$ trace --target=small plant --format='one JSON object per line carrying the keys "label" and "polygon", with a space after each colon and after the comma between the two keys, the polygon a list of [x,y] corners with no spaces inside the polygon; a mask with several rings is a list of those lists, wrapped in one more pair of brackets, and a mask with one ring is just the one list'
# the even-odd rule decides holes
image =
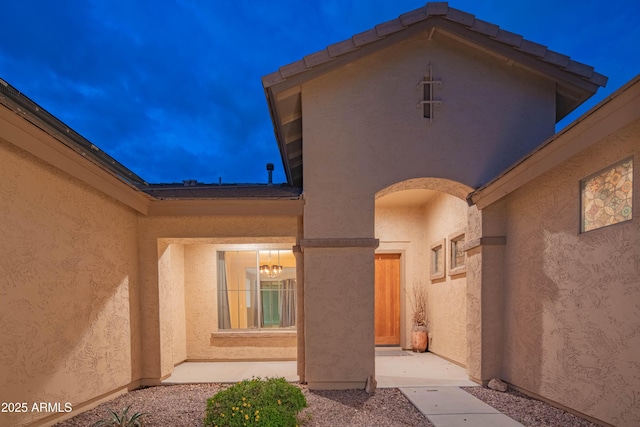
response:
{"label": "small plant", "polygon": [[413,288],[413,295],[409,297],[411,305],[411,319],[414,326],[427,326],[427,292],[425,288],[420,284],[415,284]]}
{"label": "small plant", "polygon": [[289,383],[283,378],[270,378],[266,379],[255,378],[242,381],[208,399],[204,422],[206,427],[266,426],[279,427],[292,427],[297,425],[297,415],[307,404],[306,400],[300,389]]}
{"label": "small plant", "polygon": [[143,425],[141,418],[145,414],[137,412],[130,415],[129,414],[130,405],[118,413],[112,411],[109,417],[105,419],[100,420],[93,425],[93,427],[142,427]]}

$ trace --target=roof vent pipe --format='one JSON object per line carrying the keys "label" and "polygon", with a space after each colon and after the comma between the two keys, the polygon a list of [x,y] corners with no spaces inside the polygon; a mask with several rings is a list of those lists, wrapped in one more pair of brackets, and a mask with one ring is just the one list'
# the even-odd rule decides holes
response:
{"label": "roof vent pipe", "polygon": [[272,163],[267,163],[266,166],[266,168],[268,172],[268,185],[273,185],[272,180],[272,176],[274,168],[274,164]]}

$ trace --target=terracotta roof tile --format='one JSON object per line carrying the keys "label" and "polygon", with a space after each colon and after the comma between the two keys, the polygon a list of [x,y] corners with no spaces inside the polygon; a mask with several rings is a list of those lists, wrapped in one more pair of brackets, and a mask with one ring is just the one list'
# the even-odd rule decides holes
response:
{"label": "terracotta roof tile", "polygon": [[449,7],[447,2],[430,2],[425,5],[426,14],[430,16],[434,16],[445,15],[448,13]]}
{"label": "terracotta roof tile", "polygon": [[521,46],[520,44],[519,50],[523,51],[523,52],[531,54],[537,57],[542,58],[546,55],[547,47],[543,45],[526,40],[523,40]]}
{"label": "terracotta roof tile", "polygon": [[400,31],[406,28],[398,18],[391,20],[381,24],[379,24],[375,27],[377,34],[381,37]]}
{"label": "terracotta roof tile", "polygon": [[321,64],[333,60],[334,58],[330,56],[328,51],[325,49],[320,51],[319,51],[304,57],[304,61],[307,67],[310,68]]}
{"label": "terracotta roof tile", "polygon": [[357,49],[352,39],[349,39],[333,44],[327,47],[328,52],[331,57],[335,57],[352,51]]}
{"label": "terracotta roof tile", "polygon": [[466,12],[454,8],[450,8],[446,16],[446,19],[459,23],[468,27],[472,26],[475,20],[475,16]]}
{"label": "terracotta roof tile", "polygon": [[591,77],[590,76],[590,80],[599,85],[603,87],[605,86],[609,78],[604,75],[594,71]]}
{"label": "terracotta roof tile", "polygon": [[588,65],[572,60],[570,60],[568,65],[567,65],[566,69],[572,72],[587,78],[590,78],[594,72],[594,68]]}
{"label": "terracotta roof tile", "polygon": [[477,19],[475,19],[473,24],[470,28],[475,31],[488,36],[492,37],[496,37],[498,33],[499,29],[498,25],[493,24]]}
{"label": "terracotta roof tile", "polygon": [[381,38],[377,33],[376,29],[374,28],[367,31],[357,34],[352,37],[355,46],[359,47],[380,39]]}
{"label": "terracotta roof tile", "polygon": [[307,67],[303,59],[292,63],[284,66],[280,68],[280,73],[284,79],[285,78],[301,73],[307,70]]}
{"label": "terracotta roof tile", "polygon": [[416,9],[400,16],[399,18],[403,26],[407,26],[421,21],[427,18],[426,11],[425,7],[421,7],[423,8]]}
{"label": "terracotta roof tile", "polygon": [[542,59],[546,62],[562,67],[567,67],[570,61],[570,57],[551,50],[547,50],[543,58]]}
{"label": "terracotta roof tile", "polygon": [[380,40],[386,36],[399,32],[412,25],[433,17],[441,16],[448,20],[462,25],[471,31],[488,36],[492,39],[510,46],[543,62],[557,66],[567,72],[573,73],[594,83],[603,86],[606,82],[606,77],[594,72],[593,67],[573,61],[569,57],[550,50],[545,46],[526,40],[520,35],[501,29],[497,25],[476,19],[474,15],[454,8],[450,8],[446,2],[431,2],[422,7],[404,14],[398,18],[382,23],[367,31],[355,35],[351,38],[331,45],[324,50],[305,56],[303,60],[281,67],[279,71],[263,77],[263,85],[267,87],[275,85],[290,77],[304,72],[316,66],[330,61],[335,58],[356,50],[363,46]]}
{"label": "terracotta roof tile", "polygon": [[262,77],[263,86],[268,87],[274,85],[283,81],[284,80],[281,75],[280,71],[276,71],[274,72]]}
{"label": "terracotta roof tile", "polygon": [[505,30],[500,29],[495,39],[502,42],[513,46],[518,47],[522,44],[523,38],[522,36]]}

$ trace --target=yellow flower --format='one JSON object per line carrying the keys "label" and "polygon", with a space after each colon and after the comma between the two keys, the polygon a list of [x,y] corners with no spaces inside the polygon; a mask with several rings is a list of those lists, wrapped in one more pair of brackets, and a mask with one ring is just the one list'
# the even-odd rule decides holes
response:
{"label": "yellow flower", "polygon": [[223,413],[219,414],[222,416],[220,417],[225,417],[225,414]]}
{"label": "yellow flower", "polygon": [[255,413],[255,415],[258,415],[259,414],[259,410],[256,410]]}
{"label": "yellow flower", "polygon": [[279,398],[278,400],[278,404],[280,405],[281,404],[281,400]]}
{"label": "yellow flower", "polygon": [[245,414],[245,419],[248,420],[249,418],[248,414]]}
{"label": "yellow flower", "polygon": [[247,399],[244,397],[242,397],[242,400],[244,401]]}

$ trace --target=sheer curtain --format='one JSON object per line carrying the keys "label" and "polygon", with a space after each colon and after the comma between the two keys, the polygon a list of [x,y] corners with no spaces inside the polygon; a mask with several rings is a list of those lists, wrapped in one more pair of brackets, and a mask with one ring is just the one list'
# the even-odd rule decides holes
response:
{"label": "sheer curtain", "polygon": [[231,327],[229,304],[226,269],[225,256],[225,252],[217,252],[217,273],[218,295],[218,329],[230,329]]}
{"label": "sheer curtain", "polygon": [[287,279],[282,281],[281,312],[280,323],[280,327],[290,327],[295,326],[296,310],[296,301],[295,297],[296,281],[295,279]]}

